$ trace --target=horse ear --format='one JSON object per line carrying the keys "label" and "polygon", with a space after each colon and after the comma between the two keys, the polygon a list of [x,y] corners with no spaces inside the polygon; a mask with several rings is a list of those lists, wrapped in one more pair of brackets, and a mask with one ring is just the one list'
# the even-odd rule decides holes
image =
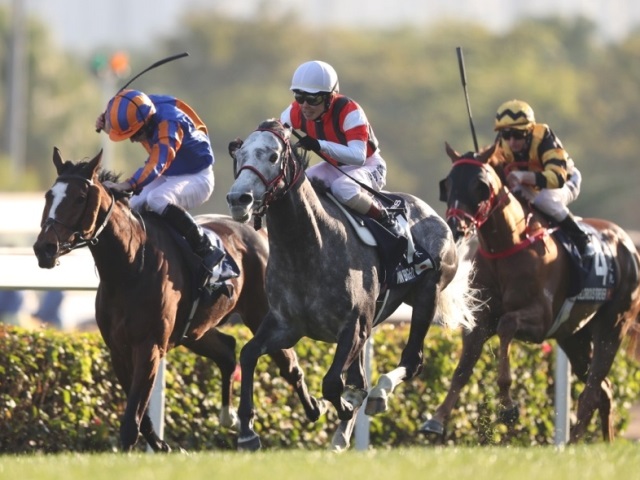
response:
{"label": "horse ear", "polygon": [[83,236],[87,236],[93,229],[97,220],[100,202],[100,188],[96,185],[90,185],[87,198],[87,203],[85,209],[86,214],[81,225]]}
{"label": "horse ear", "polygon": [[60,150],[56,147],[54,147],[53,154],[53,162],[56,169],[58,175],[62,174],[64,163]]}
{"label": "horse ear", "polygon": [[96,156],[89,162],[90,169],[92,173],[91,174],[91,178],[97,177],[97,173],[101,164],[103,149],[100,149],[100,150]]}
{"label": "horse ear", "polygon": [[452,161],[453,162],[457,161],[460,157],[460,154],[451,147],[448,142],[445,141],[445,150],[447,154]]}
{"label": "horse ear", "polygon": [[476,159],[484,163],[486,163],[492,158],[497,146],[497,142],[496,142],[486,149],[477,155]]}

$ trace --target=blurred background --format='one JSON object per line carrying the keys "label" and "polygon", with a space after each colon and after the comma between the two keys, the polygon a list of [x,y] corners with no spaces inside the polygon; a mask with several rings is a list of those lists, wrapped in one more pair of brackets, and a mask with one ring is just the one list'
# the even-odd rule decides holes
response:
{"label": "blurred background", "polygon": [[[226,150],[229,140],[246,137],[263,119],[279,116],[292,99],[289,88],[292,73],[301,62],[317,58],[331,63],[339,73],[341,92],[361,103],[371,122],[389,167],[387,189],[413,192],[444,215],[444,205],[438,202],[438,181],[446,175],[451,165],[444,151],[445,140],[460,152],[474,149],[455,48],[463,47],[473,121],[480,147],[492,143],[495,109],[504,101],[516,97],[531,103],[538,121],[550,124],[583,173],[582,197],[571,206],[576,215],[608,218],[629,230],[640,230],[637,200],[640,106],[640,3],[635,0],[542,0],[515,3],[511,0],[403,0],[392,6],[385,0],[269,0],[112,0],[103,3],[80,0],[0,0],[0,89],[0,247],[30,249],[39,228],[44,194],[55,178],[51,152],[56,145],[69,160],[91,158],[103,147],[106,167],[126,177],[145,161],[142,149],[127,142],[112,144],[94,130],[95,119],[125,80],[163,57],[186,50],[191,56],[159,67],[136,80],[131,86],[149,93],[172,93],[193,106],[208,125],[216,157],[216,189],[210,201],[193,213],[229,213],[224,198],[232,182],[232,166]],[[66,307],[66,317],[91,315],[91,307]],[[36,292],[22,311],[35,312],[44,293]],[[0,277],[12,275],[0,262]],[[35,256],[28,260],[37,268]]]}

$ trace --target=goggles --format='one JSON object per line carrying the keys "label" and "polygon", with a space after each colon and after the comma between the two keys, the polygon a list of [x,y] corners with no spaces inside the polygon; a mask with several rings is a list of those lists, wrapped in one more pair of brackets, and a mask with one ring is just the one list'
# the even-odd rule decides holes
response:
{"label": "goggles", "polygon": [[317,106],[321,104],[324,100],[327,94],[323,92],[315,93],[310,93],[299,91],[294,91],[294,97],[295,101],[299,104],[303,104],[305,101],[309,105],[313,106]]}
{"label": "goggles", "polygon": [[528,134],[528,132],[524,130],[512,129],[505,129],[501,131],[501,137],[506,140],[508,140],[512,138],[516,140],[521,140],[526,138]]}

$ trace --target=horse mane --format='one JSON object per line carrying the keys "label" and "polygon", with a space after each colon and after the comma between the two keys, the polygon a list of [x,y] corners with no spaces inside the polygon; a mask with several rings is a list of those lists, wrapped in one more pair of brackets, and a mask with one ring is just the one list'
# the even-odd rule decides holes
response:
{"label": "horse mane", "polygon": [[[63,163],[60,175],[78,175],[90,178],[92,173],[90,165],[90,160],[81,160],[75,163],[72,161],[68,160]],[[117,174],[111,171],[100,168],[98,172],[98,179],[101,183],[107,181],[118,182],[120,178],[121,174]]]}

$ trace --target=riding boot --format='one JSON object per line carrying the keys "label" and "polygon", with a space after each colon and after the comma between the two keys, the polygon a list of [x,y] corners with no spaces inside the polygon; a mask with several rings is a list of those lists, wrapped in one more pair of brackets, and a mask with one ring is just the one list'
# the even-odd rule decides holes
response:
{"label": "riding boot", "polygon": [[593,256],[595,252],[592,245],[591,245],[589,236],[578,224],[573,216],[570,213],[567,217],[558,223],[562,229],[571,239],[575,244],[582,258]]}
{"label": "riding boot", "polygon": [[377,221],[388,230],[395,235],[399,237],[404,235],[403,229],[401,227],[398,223],[394,215],[390,213],[387,209],[381,206],[378,202],[373,201],[366,215]]}
{"label": "riding boot", "polygon": [[198,225],[193,217],[185,209],[173,204],[168,204],[163,213],[163,216],[187,241],[196,254],[203,260],[202,264],[206,272],[206,277],[203,281],[203,285],[207,282],[214,269],[223,259],[225,255],[224,251],[211,243],[208,237],[204,232],[200,225]]}

